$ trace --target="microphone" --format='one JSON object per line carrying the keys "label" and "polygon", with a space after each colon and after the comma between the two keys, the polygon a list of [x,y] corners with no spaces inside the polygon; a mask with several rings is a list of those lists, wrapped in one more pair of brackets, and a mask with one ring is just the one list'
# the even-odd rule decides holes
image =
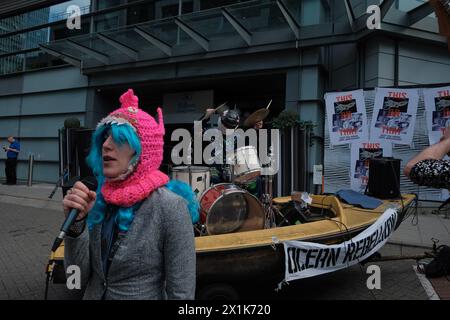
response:
{"label": "microphone", "polygon": [[[55,252],[62,242],[66,234],[71,226],[75,221],[76,217],[78,216],[79,212],[78,210],[73,208],[70,211],[62,225],[59,234],[55,240],[52,247],[52,252]],[[92,191],[96,191],[97,187],[97,180],[93,177],[85,177],[81,182],[85,185]]]}

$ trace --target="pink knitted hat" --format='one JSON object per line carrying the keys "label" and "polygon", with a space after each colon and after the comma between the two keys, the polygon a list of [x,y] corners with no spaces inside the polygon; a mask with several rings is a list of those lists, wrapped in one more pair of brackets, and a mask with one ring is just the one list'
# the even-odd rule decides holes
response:
{"label": "pink knitted hat", "polygon": [[97,127],[110,123],[125,124],[129,124],[136,132],[140,140],[142,151],[137,163],[130,175],[123,180],[116,181],[106,180],[101,189],[102,194],[106,202],[123,207],[129,207],[148,197],[152,191],[166,184],[169,180],[168,176],[158,170],[161,164],[163,157],[163,137],[165,133],[162,112],[160,108],[157,109],[158,115],[158,123],[150,115],[138,108],[138,97],[134,95],[133,89],[130,89],[120,97],[121,107],[110,114],[99,123]]}

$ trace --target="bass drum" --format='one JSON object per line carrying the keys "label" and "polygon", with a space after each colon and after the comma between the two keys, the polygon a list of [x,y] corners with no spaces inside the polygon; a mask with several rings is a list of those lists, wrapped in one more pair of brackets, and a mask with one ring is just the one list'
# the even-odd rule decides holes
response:
{"label": "bass drum", "polygon": [[208,235],[214,235],[263,229],[265,224],[265,214],[262,205],[257,198],[246,191],[230,183],[223,183],[212,186],[203,193],[200,199],[200,206],[201,210],[200,214],[201,222],[205,225]]}

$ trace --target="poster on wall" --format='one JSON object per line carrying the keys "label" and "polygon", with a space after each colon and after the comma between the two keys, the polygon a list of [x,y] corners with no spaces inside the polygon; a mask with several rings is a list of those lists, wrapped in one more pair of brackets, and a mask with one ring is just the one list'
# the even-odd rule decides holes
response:
{"label": "poster on wall", "polygon": [[426,113],[426,117],[429,140],[430,145],[437,144],[440,140],[446,127],[450,125],[450,85],[449,87],[445,87],[429,89],[424,89],[424,98]]}
{"label": "poster on wall", "polygon": [[325,98],[330,136],[330,141],[332,145],[340,145],[347,144],[368,139],[368,129],[365,102],[363,92],[363,90],[356,90],[356,91],[332,93],[325,94]]}
{"label": "poster on wall", "polygon": [[368,183],[369,177],[369,167],[370,159],[385,157],[392,157],[392,144],[387,141],[365,141],[352,144],[351,149],[351,189],[358,192],[364,192]]}
{"label": "poster on wall", "polygon": [[403,89],[381,88],[376,88],[375,93],[375,101],[371,129],[371,140],[382,140],[389,141],[395,144],[411,145],[415,126],[419,97],[417,89]]}

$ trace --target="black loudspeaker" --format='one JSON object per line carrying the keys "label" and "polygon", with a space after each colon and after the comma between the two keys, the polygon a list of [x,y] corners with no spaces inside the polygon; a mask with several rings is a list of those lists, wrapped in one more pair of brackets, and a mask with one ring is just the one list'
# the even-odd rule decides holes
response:
{"label": "black loudspeaker", "polygon": [[368,195],[378,198],[383,199],[396,198],[400,197],[400,164],[401,160],[388,157],[378,158],[370,159],[368,189]]}
{"label": "black loudspeaker", "polygon": [[94,176],[91,170],[87,164],[86,159],[89,153],[90,149],[91,141],[91,137],[94,131],[93,129],[78,129],[73,132],[75,144],[76,152],[76,163],[79,170],[77,175],[83,178],[90,176]]}

